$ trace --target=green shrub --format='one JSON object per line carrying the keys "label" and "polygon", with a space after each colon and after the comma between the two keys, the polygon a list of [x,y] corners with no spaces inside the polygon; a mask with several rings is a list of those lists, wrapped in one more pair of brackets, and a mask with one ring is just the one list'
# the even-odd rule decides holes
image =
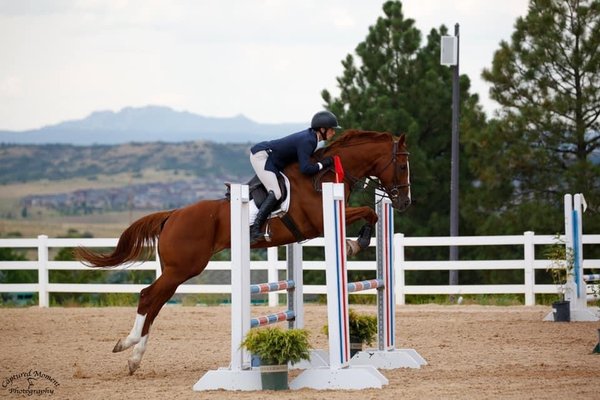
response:
{"label": "green shrub", "polygon": [[309,335],[308,331],[304,329],[292,329],[284,330],[278,327],[273,328],[259,328],[251,329],[246,336],[241,345],[251,353],[260,357],[262,365],[283,365],[289,362],[296,363],[302,360],[309,360],[311,347],[308,339]]}

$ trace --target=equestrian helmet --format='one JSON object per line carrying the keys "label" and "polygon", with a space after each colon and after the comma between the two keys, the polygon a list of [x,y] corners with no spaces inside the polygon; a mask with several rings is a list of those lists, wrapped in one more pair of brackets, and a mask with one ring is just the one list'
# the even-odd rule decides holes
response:
{"label": "equestrian helmet", "polygon": [[342,128],[338,124],[337,118],[334,114],[329,111],[320,111],[315,114],[312,119],[311,124],[311,128],[315,129],[320,128]]}

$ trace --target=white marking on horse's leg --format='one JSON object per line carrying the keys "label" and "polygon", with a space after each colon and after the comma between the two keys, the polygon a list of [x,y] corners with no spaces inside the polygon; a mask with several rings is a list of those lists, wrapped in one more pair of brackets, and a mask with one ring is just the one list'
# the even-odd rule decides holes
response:
{"label": "white marking on horse's leg", "polygon": [[132,329],[129,335],[124,339],[120,339],[114,347],[113,352],[119,352],[127,349],[132,346],[136,344],[140,341],[142,331],[146,317],[145,315],[136,314],[136,318]]}
{"label": "white marking on horse's leg", "polygon": [[131,357],[130,357],[128,361],[129,371],[130,375],[134,373],[139,367],[143,356],[146,350],[146,347],[149,336],[147,333],[146,335],[142,337],[133,349],[133,353]]}
{"label": "white marking on horse's leg", "polygon": [[354,240],[346,239],[346,255],[349,257],[355,255],[361,251],[360,244],[359,246],[358,241]]}

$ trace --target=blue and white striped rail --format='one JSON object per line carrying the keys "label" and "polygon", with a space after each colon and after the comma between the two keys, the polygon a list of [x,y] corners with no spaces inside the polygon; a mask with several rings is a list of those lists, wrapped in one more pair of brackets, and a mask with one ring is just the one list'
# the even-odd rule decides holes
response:
{"label": "blue and white striped rail", "polygon": [[295,288],[295,282],[292,280],[282,280],[282,281],[258,284],[254,284],[250,286],[251,290],[251,294],[259,294],[266,293],[283,290],[291,289]]}
{"label": "blue and white striped rail", "polygon": [[381,279],[371,279],[373,280],[368,280],[353,282],[348,283],[348,293],[356,292],[384,287],[384,281]]}
{"label": "blue and white striped rail", "polygon": [[268,315],[251,318],[251,328],[268,325],[280,322],[293,320],[296,316],[295,311],[291,310],[284,311]]}

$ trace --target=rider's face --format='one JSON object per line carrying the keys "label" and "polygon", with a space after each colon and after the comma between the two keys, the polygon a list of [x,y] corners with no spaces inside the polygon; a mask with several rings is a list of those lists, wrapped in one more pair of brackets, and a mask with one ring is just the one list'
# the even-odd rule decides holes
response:
{"label": "rider's face", "polygon": [[335,132],[334,128],[328,128],[325,133],[325,139],[330,141],[335,134]]}

